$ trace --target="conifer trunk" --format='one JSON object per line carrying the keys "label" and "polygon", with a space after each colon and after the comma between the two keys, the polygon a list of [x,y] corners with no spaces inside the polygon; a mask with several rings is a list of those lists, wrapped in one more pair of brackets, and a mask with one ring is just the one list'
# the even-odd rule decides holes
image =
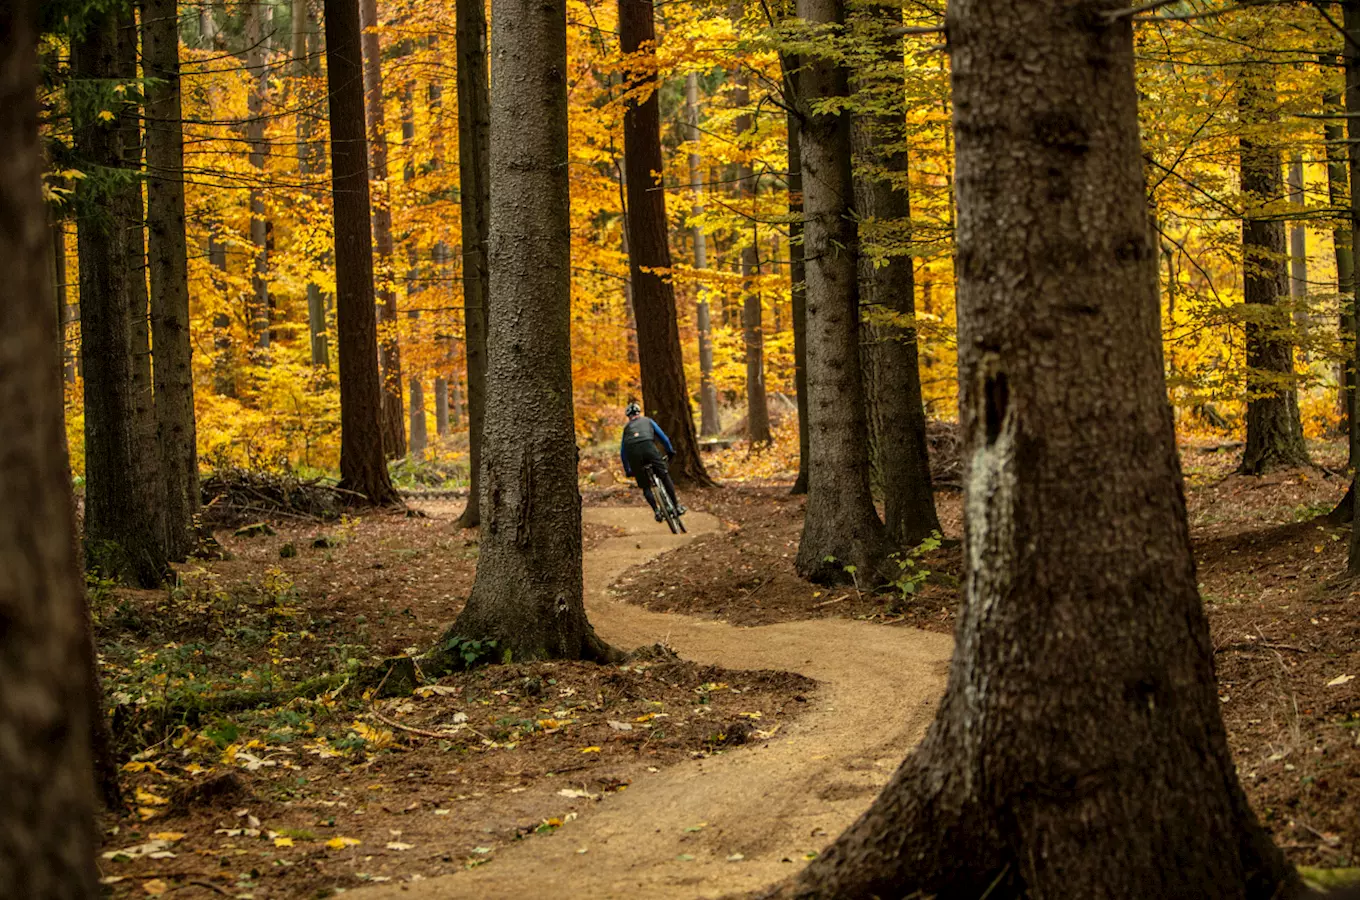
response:
{"label": "conifer trunk", "polygon": [[[88,620],[74,540],[75,526],[66,448],[59,358],[52,351],[58,337],[50,304],[50,230],[40,182],[44,163],[38,123],[38,2],[13,0],[0,7],[0,181],[0,262],[9,290],[0,310],[0,493],[0,759],[6,787],[0,794],[0,883],[6,896],[48,900],[91,900],[101,895],[94,863],[97,844],[91,775],[87,625]],[[100,39],[87,33],[82,51],[84,65]]]}
{"label": "conifer trunk", "polygon": [[[713,376],[714,364],[710,305],[707,286],[700,282],[697,289],[696,319],[699,347],[700,379],[700,436],[716,436],[721,431],[716,387]],[[686,112],[688,131],[687,137],[692,144],[688,157],[688,166],[690,185],[693,196],[691,215],[696,219],[703,215],[704,209],[701,158],[698,152],[699,136],[698,73],[690,72],[686,82]],[[694,264],[696,271],[702,272],[708,268],[706,233],[697,221],[691,227],[694,246]]]}
{"label": "conifer trunk", "polygon": [[[966,492],[966,588],[946,693],[930,731],[864,816],[813,862],[784,896],[1058,898],[1269,898],[1290,896],[1298,878],[1258,825],[1240,788],[1221,720],[1209,630],[1197,588],[1171,414],[1167,401],[1137,115],[1132,23],[1100,15],[1123,5],[1121,0],[955,0],[948,11],[958,156],[959,361]],[[1016,66],[1013,51],[1023,40],[1028,63]]]}
{"label": "conifer trunk", "polygon": [[[756,282],[760,275],[758,232],[755,210],[757,184],[749,160],[742,158],[738,165],[737,177],[741,212],[751,217],[741,228],[740,272],[741,276],[743,347],[746,373],[747,437],[751,444],[767,444],[772,441],[764,374],[763,312],[761,292]],[[740,153],[749,154],[753,119],[749,112],[743,112],[734,119],[735,140]],[[749,79],[744,67],[737,72],[732,93],[733,105],[740,110],[746,110],[750,106]]]}
{"label": "conifer trunk", "polygon": [[807,463],[809,455],[809,424],[806,370],[806,280],[803,213],[803,183],[801,165],[801,135],[803,115],[800,111],[799,62],[797,57],[785,54],[780,59],[785,89],[788,154],[788,192],[791,311],[794,351],[795,383],[799,433],[799,469],[791,494],[807,494]]}
{"label": "conifer trunk", "polygon": [[[320,60],[311,58],[316,29],[314,14],[307,0],[292,0],[293,32],[292,54],[295,82],[298,87],[299,105],[313,103],[317,100],[314,80],[319,76]],[[329,368],[329,346],[326,328],[326,309],[320,286],[309,280],[306,286],[306,295],[310,358],[312,365]],[[299,175],[319,174],[323,170],[322,159],[313,142],[313,116],[301,113],[297,118],[296,132]]]}
{"label": "conifer trunk", "polygon": [[341,399],[341,487],[365,496],[371,504],[383,505],[399,502],[385,463],[382,429],[382,389],[378,371],[369,196],[369,175],[358,0],[325,0],[326,46],[328,66],[332,188],[334,216],[339,372]]}
{"label": "conifer trunk", "polygon": [[[1347,211],[1346,215],[1338,217],[1332,232],[1339,299],[1342,307],[1338,324],[1342,347],[1352,348],[1356,333],[1354,260],[1349,219],[1350,195],[1347,154],[1344,148],[1345,126],[1341,121],[1329,120],[1323,127],[1327,167],[1329,200],[1333,208]],[[1356,368],[1352,359],[1343,358],[1339,367],[1341,372],[1339,406],[1342,418],[1342,432],[1348,440],[1348,467],[1354,467],[1359,459],[1357,444],[1360,440],[1360,419],[1357,415]],[[1328,91],[1323,97],[1323,109],[1333,113],[1344,110],[1341,93]],[[1324,55],[1323,62],[1330,58]]]}
{"label": "conifer trunk", "polygon": [[491,168],[497,179],[490,210],[489,362],[480,553],[474,585],[466,606],[435,653],[447,660],[452,639],[495,640],[495,656],[518,662],[542,658],[602,659],[612,655],[588,624],[583,603],[581,517],[572,398],[570,327],[571,264],[566,83],[566,0],[493,0]]}
{"label": "conifer trunk", "polygon": [[[248,117],[245,134],[249,149],[248,162],[259,178],[263,178],[268,147],[265,132],[264,108],[269,89],[270,72],[268,62],[273,7],[259,0],[248,0],[249,9],[245,27],[246,53],[246,67],[251,79],[247,97]],[[250,239],[253,246],[252,281],[252,294],[247,316],[250,330],[260,350],[268,349],[271,341],[271,302],[269,284],[269,228],[265,210],[263,189],[252,186],[249,197],[250,217]]]}
{"label": "conifer trunk", "polygon": [[[655,89],[626,106],[624,114],[624,163],[626,172],[627,220],[630,273],[638,333],[638,349],[644,409],[670,437],[675,453],[671,471],[678,478],[698,484],[712,484],[700,455],[683,365],[673,285],[667,273],[671,266],[664,192],[658,178],[663,166],[661,151],[659,105]],[[625,55],[637,54],[644,44],[656,42],[652,0],[618,0],[620,49]],[[656,69],[645,65],[629,76],[628,88],[656,86]]]}
{"label": "conifer trunk", "polygon": [[183,561],[196,545],[195,518],[200,505],[189,312],[179,53],[178,14],[175,0],[142,0],[143,67],[148,79],[146,89],[147,222],[149,241],[151,328],[155,357],[154,376],[155,406],[161,477],[164,487],[163,515],[167,554],[171,560]]}
{"label": "conifer trunk", "polygon": [[443,438],[449,434],[449,412],[448,381],[442,376],[437,376],[434,381],[436,432],[438,437]]}
{"label": "conifer trunk", "polygon": [[1280,200],[1285,193],[1280,149],[1260,132],[1260,126],[1277,118],[1275,76],[1266,64],[1248,64],[1240,73],[1238,89],[1239,118],[1249,130],[1239,140],[1241,185],[1246,204],[1242,224],[1243,262],[1243,298],[1248,317],[1246,323],[1247,388],[1249,393],[1245,447],[1239,471],[1245,474],[1258,475],[1275,468],[1308,464],[1295,385],[1294,352],[1289,311],[1289,274],[1284,221],[1261,212],[1263,205]]}
{"label": "conifer trunk", "polygon": [[482,0],[456,0],[457,33],[456,38],[461,217],[463,248],[463,293],[469,434],[470,488],[467,504],[458,521],[459,527],[472,528],[481,525],[481,494],[483,437],[485,429],[488,360],[487,345],[489,304],[488,229],[490,202],[490,117],[486,11]]}
{"label": "conifer trunk", "polygon": [[[850,114],[846,112],[808,112],[804,121],[800,145],[806,219],[804,229],[806,272],[805,331],[809,400],[808,495],[804,526],[795,564],[802,577],[821,582],[873,582],[884,569],[889,546],[870,494],[866,413],[859,356],[858,242],[850,203],[852,196]],[[806,104],[833,103],[848,96],[847,70],[831,56],[841,38],[845,19],[845,0],[798,0],[798,16],[820,28],[829,54],[805,60],[799,80]]]}

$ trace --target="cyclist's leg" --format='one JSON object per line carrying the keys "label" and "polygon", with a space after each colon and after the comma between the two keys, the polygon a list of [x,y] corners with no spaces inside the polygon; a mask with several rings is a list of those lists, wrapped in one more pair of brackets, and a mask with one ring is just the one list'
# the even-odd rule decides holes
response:
{"label": "cyclist's leg", "polygon": [[674,483],[668,469],[668,465],[664,459],[658,458],[655,464],[662,482],[673,505],[678,509],[681,506],[678,500]]}
{"label": "cyclist's leg", "polygon": [[653,494],[650,480],[647,470],[648,460],[644,454],[629,452],[628,464],[634,474],[636,482],[654,513],[657,511],[657,501]]}

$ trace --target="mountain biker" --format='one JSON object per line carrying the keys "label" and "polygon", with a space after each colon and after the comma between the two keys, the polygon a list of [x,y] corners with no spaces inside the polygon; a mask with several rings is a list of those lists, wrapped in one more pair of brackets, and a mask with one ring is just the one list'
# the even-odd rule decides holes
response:
{"label": "mountain biker", "polygon": [[[674,449],[668,437],[655,421],[642,415],[642,410],[636,402],[632,400],[624,410],[629,422],[623,428],[621,444],[621,458],[626,475],[634,477],[653,511],[656,521],[661,522],[663,518],[646,472],[648,466],[655,468],[678,514],[682,515],[688,510],[678,502],[674,485],[667,466],[667,460],[674,456]],[[663,444],[667,455],[663,459],[657,441]]]}

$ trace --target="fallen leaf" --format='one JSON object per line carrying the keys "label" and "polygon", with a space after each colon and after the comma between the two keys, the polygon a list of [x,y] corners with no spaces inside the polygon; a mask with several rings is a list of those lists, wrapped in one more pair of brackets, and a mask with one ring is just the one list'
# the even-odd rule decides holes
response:
{"label": "fallen leaf", "polygon": [[396,841],[392,841],[385,845],[387,849],[397,851],[405,851],[413,849],[414,845]]}
{"label": "fallen leaf", "polygon": [[633,726],[631,724],[625,723],[615,720],[608,720],[607,725],[612,729],[622,732],[629,732],[633,730]]}
{"label": "fallen leaf", "polygon": [[168,883],[160,879],[153,879],[142,883],[142,888],[148,895],[155,896],[159,896],[165,894],[169,889]]}
{"label": "fallen leaf", "polygon": [[602,748],[598,746],[592,746],[581,749],[580,753],[600,753]]}
{"label": "fallen leaf", "polygon": [[557,792],[559,796],[571,798],[596,799],[597,795],[592,794],[586,790],[574,789],[562,789]]}
{"label": "fallen leaf", "polygon": [[1353,680],[1356,676],[1343,674],[1329,681],[1326,686],[1330,687],[1343,685]]}
{"label": "fallen leaf", "polygon": [[169,801],[165,798],[138,787],[135,793],[136,799],[138,803],[149,805],[166,805]]}
{"label": "fallen leaf", "polygon": [[282,836],[280,837],[276,837],[273,842],[276,847],[294,847],[294,840],[290,837]]}
{"label": "fallen leaf", "polygon": [[186,837],[185,833],[165,831],[153,833],[148,836],[153,840],[161,840],[171,842],[177,842]]}
{"label": "fallen leaf", "polygon": [[745,856],[741,853],[733,853],[727,857],[727,861],[734,862],[744,860]]}
{"label": "fallen leaf", "polygon": [[332,849],[344,849],[345,847],[359,845],[361,842],[357,839],[340,836],[332,839],[326,842],[326,846]]}

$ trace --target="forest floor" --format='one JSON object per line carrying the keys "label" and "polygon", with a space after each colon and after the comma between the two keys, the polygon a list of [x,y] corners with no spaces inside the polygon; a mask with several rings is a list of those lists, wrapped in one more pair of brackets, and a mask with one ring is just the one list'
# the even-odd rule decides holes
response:
{"label": "forest floor", "polygon": [[[136,592],[91,586],[106,690],[121,710],[115,733],[125,754],[126,813],[106,816],[101,872],[114,896],[323,897],[372,885],[362,896],[450,896],[527,896],[548,883],[572,883],[600,896],[707,896],[770,882],[790,873],[860,813],[928,723],[944,682],[960,571],[959,549],[947,543],[914,559],[915,591],[828,590],[807,585],[792,573],[803,504],[780,483],[754,483],[689,494],[691,536],[673,537],[641,510],[637,493],[622,485],[586,488],[586,605],[599,634],[620,646],[653,648],[622,667],[560,663],[481,668],[390,700],[343,696],[265,702],[249,712],[230,708],[242,691],[268,692],[382,656],[428,646],[460,609],[476,565],[476,537],[453,527],[459,502],[419,502],[425,517],[378,515],[332,523],[273,523],[275,533],[250,538],[218,533],[232,558],[187,566],[171,591]],[[1360,671],[1360,587],[1343,580],[1348,529],[1318,520],[1344,491],[1344,481],[1317,468],[1248,479],[1229,474],[1236,454],[1186,450],[1184,460],[1193,536],[1215,644],[1225,719],[1248,796],[1295,863],[1353,867],[1360,856],[1360,700]],[[944,537],[961,537],[959,495],[938,495]],[[1333,447],[1318,456],[1336,470]]]}

